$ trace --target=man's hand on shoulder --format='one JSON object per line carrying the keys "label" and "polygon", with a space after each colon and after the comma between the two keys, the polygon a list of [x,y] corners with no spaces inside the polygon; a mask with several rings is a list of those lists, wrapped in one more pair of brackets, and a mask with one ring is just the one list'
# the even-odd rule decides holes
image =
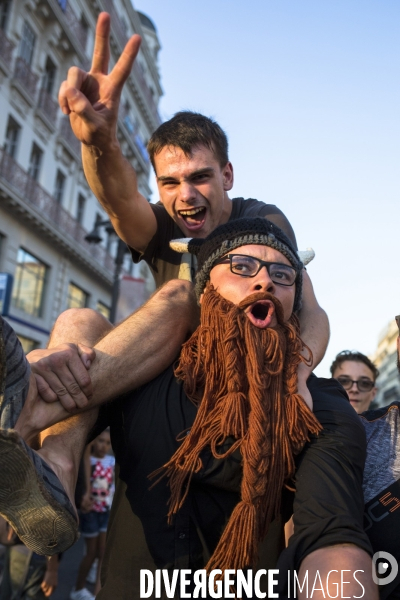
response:
{"label": "man's hand on shoulder", "polygon": [[79,344],[63,344],[55,348],[34,350],[27,355],[27,359],[30,364],[32,372],[35,377],[39,396],[46,402],[54,402],[59,401],[65,410],[69,412],[74,412],[76,408],[83,408],[87,407],[93,394],[92,385],[88,370],[95,357],[95,352],[92,348]]}
{"label": "man's hand on shoulder", "polygon": [[137,35],[132,36],[128,41],[122,53],[109,75],[108,68],[110,56],[110,16],[106,13],[100,13],[97,24],[91,70],[87,72],[77,67],[70,67],[67,78],[61,85],[59,93],[59,104],[64,114],[69,115],[72,128],[77,138],[84,144],[101,148],[116,143],[116,127],[120,97],[123,86],[129,75],[140,46],[141,38]]}

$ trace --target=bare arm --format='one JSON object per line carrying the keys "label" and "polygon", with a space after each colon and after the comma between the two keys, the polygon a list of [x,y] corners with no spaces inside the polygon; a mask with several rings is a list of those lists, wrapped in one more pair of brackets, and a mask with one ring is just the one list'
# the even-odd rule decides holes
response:
{"label": "bare arm", "polygon": [[308,273],[304,269],[303,274],[303,292],[302,296],[303,304],[299,315],[301,331],[301,337],[304,342],[310,349],[313,356],[313,363],[309,366],[301,362],[298,369],[298,386],[299,392],[303,397],[309,406],[312,408],[312,400],[306,384],[308,378],[313,370],[321,361],[325,354],[329,339],[330,333],[328,317],[325,312],[319,305],[314,293],[313,287]]}
{"label": "bare arm", "polygon": [[325,598],[365,598],[369,600],[378,600],[378,590],[372,579],[371,557],[362,548],[347,544],[324,547],[309,554],[302,562],[299,570],[298,577],[300,586],[308,575],[308,591],[306,584],[297,597],[301,600],[312,597],[316,600],[321,600]]}
{"label": "bare arm", "polygon": [[131,37],[111,72],[107,74],[110,55],[110,16],[106,13],[100,13],[97,24],[94,50],[91,70],[86,72],[76,67],[69,69],[67,79],[61,85],[59,93],[59,103],[64,114],[70,115],[71,126],[78,140],[82,142],[82,156],[84,171],[91,189],[108,214],[118,235],[127,243],[137,250],[144,250],[156,232],[156,220],[147,200],[139,193],[136,174],[133,168],[122,154],[117,138],[117,129],[118,113],[122,89],[130,73],[140,45],[140,38],[137,34]]}

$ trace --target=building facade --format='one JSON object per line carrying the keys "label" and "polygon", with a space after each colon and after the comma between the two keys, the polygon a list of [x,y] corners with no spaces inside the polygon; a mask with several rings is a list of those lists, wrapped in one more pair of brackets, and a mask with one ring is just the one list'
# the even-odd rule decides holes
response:
{"label": "building facade", "polygon": [[[62,114],[57,103],[58,88],[73,64],[89,70],[93,47],[95,26],[99,12],[106,11],[111,15],[111,68],[131,34],[138,33],[142,36],[142,45],[133,69],[123,91],[118,126],[118,136],[122,150],[137,172],[140,192],[150,199],[149,177],[150,164],[145,144],[160,122],[157,105],[162,94],[157,58],[160,47],[155,28],[149,18],[134,9],[130,0],[0,0],[0,272],[9,276],[0,278],[7,286],[0,291],[0,306],[22,341],[26,351],[45,345],[52,326],[59,313],[70,307],[91,307],[109,316],[118,243],[112,231],[105,226],[101,229],[103,240],[101,244],[90,244],[85,238],[96,222],[105,222],[107,217],[88,187],[81,165],[80,145],[74,136],[67,117]],[[127,254],[124,259],[124,270],[136,279],[143,276],[143,267],[133,266]],[[7,291],[10,295],[9,303],[1,301]]]}
{"label": "building facade", "polygon": [[400,378],[397,366],[397,347],[398,327],[393,319],[385,328],[380,335],[377,349],[371,359],[380,371],[380,374],[377,381],[378,392],[374,402],[374,406],[385,406],[394,401],[400,401]]}

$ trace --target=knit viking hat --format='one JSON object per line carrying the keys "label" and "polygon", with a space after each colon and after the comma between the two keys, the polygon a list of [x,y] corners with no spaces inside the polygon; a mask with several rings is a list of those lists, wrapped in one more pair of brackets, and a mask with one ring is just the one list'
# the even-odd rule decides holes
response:
{"label": "knit viking hat", "polygon": [[169,244],[173,250],[183,253],[188,252],[197,256],[198,262],[198,269],[196,279],[195,291],[198,299],[203,292],[210,277],[210,272],[217,261],[228,253],[244,245],[262,245],[270,247],[279,251],[286,257],[297,272],[294,311],[299,310],[301,306],[302,276],[302,268],[314,258],[314,252],[311,248],[303,252],[297,252],[293,244],[282,230],[276,225],[264,218],[246,218],[230,221],[218,227],[204,239],[200,238],[172,240]]}

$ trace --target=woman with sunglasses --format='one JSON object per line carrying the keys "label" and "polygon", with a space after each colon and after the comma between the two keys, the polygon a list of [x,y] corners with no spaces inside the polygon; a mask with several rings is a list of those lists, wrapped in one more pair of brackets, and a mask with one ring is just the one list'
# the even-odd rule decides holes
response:
{"label": "woman with sunglasses", "polygon": [[344,350],[337,355],[330,369],[333,378],[337,379],[346,391],[349,397],[350,402],[355,410],[359,414],[369,409],[372,402],[376,396],[377,388],[375,384],[379,371],[370,359],[362,353],[356,351]]}

